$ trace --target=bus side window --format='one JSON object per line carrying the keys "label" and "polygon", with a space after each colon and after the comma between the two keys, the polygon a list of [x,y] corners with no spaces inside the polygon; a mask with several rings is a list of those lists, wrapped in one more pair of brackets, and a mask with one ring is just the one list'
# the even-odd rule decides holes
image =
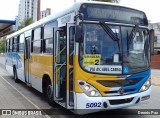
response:
{"label": "bus side window", "polygon": [[9,52],[12,52],[12,39],[13,38],[9,39]]}
{"label": "bus side window", "polygon": [[18,52],[23,52],[24,50],[24,34],[20,34],[22,35],[18,36],[18,42],[17,40],[18,44]]}
{"label": "bus side window", "polygon": [[39,53],[43,50],[41,50],[42,45],[41,47],[41,42],[42,38],[41,33],[42,28],[40,27],[36,28],[32,33],[35,33],[31,35],[33,35],[33,38],[31,48],[33,49],[32,52],[35,53]]}
{"label": "bus side window", "polygon": [[43,49],[44,47],[43,52],[46,53],[52,54],[53,52],[53,28],[57,26],[57,22],[53,22],[46,24],[44,27],[44,36],[43,47]]}
{"label": "bus side window", "polygon": [[14,37],[13,40],[13,52],[17,52],[17,37]]}
{"label": "bus side window", "polygon": [[44,30],[44,46],[43,46],[45,54],[46,53],[52,53],[53,51],[52,52],[53,48],[53,28],[52,24],[48,23],[50,24],[45,25]]}
{"label": "bus side window", "polygon": [[6,52],[9,52],[9,39],[7,39],[6,46]]}
{"label": "bus side window", "polygon": [[17,39],[17,52],[19,52],[19,42],[20,36],[18,34]]}

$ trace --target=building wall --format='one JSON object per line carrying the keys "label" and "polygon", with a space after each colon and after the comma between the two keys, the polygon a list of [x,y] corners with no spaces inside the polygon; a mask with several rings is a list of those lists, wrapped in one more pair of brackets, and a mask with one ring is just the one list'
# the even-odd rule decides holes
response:
{"label": "building wall", "polygon": [[19,6],[18,19],[20,23],[25,17],[25,8],[26,10],[25,5],[25,0],[20,0]]}
{"label": "building wall", "polygon": [[39,0],[37,2],[38,6],[37,4],[37,20],[40,20],[40,7],[41,3],[40,5],[41,1]]}
{"label": "building wall", "polygon": [[160,52],[160,23],[152,23],[151,26],[152,29],[154,29],[155,35],[155,39],[154,44],[155,50],[159,50]]}
{"label": "building wall", "polygon": [[50,8],[46,8],[46,10],[41,11],[41,19],[51,14],[51,9]]}
{"label": "building wall", "polygon": [[28,18],[32,18],[34,22],[40,19],[40,0],[20,0],[19,7],[18,15],[17,28],[20,24],[20,21],[21,23],[24,19]]}
{"label": "building wall", "polygon": [[151,67],[155,69],[160,69],[160,22],[158,23],[151,23],[150,25],[150,29],[154,29],[155,36],[154,47],[154,53],[156,54],[152,55],[151,60]]}
{"label": "building wall", "polygon": [[153,55],[151,58],[151,67],[154,69],[160,69],[160,55]]}

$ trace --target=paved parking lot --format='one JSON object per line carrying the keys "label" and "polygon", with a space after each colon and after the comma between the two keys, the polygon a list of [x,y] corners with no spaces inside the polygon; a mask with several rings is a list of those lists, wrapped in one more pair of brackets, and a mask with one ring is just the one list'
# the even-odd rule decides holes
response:
{"label": "paved parking lot", "polygon": [[153,76],[151,77],[152,83],[152,85],[160,86],[160,76]]}

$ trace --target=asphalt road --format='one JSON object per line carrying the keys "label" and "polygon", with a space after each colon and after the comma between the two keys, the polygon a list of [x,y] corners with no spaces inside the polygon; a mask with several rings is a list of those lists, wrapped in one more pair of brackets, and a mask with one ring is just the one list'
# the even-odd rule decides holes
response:
{"label": "asphalt road", "polygon": [[[24,83],[15,83],[12,76],[11,77],[5,69],[5,67],[3,64],[3,60],[4,59],[0,58],[0,109],[37,109],[35,110],[42,109],[58,109],[53,111],[55,115],[51,115],[35,116],[32,115],[27,117],[32,118],[33,117],[40,118],[56,118],[68,118],[81,117],[85,118],[102,117],[114,117],[120,118],[118,117],[131,118],[156,118],[160,117],[160,115],[133,115],[135,111],[134,109],[146,109],[146,111],[150,109],[160,109],[160,86],[158,85],[153,85],[152,88],[151,98],[149,103],[137,106],[126,108],[128,109],[122,109],[110,111],[95,113],[87,115],[81,115],[83,116],[73,114],[73,113],[65,109],[58,105],[53,107],[48,104],[47,101],[42,94],[32,88],[27,87]],[[152,75],[155,74],[155,76],[159,76],[159,74],[158,74],[160,70],[152,70]],[[119,114],[124,114],[122,113],[133,114],[131,115],[123,115],[119,116]],[[1,117],[9,118],[8,117],[8,116],[0,116]],[[18,116],[17,116],[13,116],[17,118]],[[20,118],[23,116],[19,116],[20,117]]]}

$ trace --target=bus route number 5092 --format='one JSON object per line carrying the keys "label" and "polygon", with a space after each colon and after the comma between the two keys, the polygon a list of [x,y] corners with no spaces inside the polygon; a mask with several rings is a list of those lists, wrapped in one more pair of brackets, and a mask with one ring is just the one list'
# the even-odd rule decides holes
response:
{"label": "bus route number 5092", "polygon": [[101,107],[101,102],[97,102],[99,103],[96,102],[94,103],[86,103],[86,108],[90,108]]}

